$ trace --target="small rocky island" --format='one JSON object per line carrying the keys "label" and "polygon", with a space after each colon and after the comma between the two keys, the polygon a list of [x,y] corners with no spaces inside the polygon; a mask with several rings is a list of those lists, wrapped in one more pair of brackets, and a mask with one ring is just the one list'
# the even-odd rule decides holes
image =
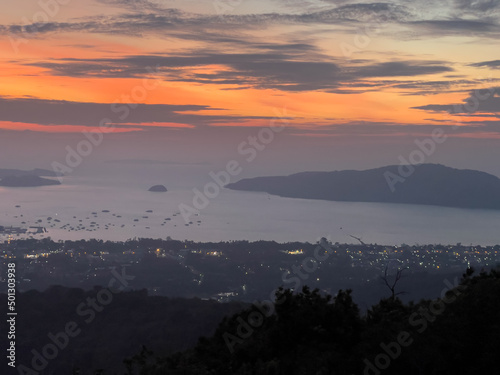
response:
{"label": "small rocky island", "polygon": [[167,192],[167,188],[163,185],[154,185],[147,191],[154,192]]}

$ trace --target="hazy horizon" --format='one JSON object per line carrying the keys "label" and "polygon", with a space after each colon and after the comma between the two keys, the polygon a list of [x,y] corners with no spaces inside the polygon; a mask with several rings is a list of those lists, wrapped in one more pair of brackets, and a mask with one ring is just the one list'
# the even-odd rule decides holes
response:
{"label": "hazy horizon", "polygon": [[[232,159],[245,164],[240,177],[285,174],[313,170],[365,169],[396,164],[416,149],[415,141],[428,138],[439,128],[448,138],[425,157],[425,161],[454,167],[481,170],[499,176],[500,100],[498,93],[500,74],[497,53],[492,49],[500,33],[498,6],[493,2],[451,0],[427,7],[428,2],[399,0],[385,3],[335,2],[323,0],[235,2],[86,0],[77,2],[52,2],[50,7],[23,0],[15,7],[5,7],[0,17],[2,84],[0,88],[0,168],[51,168],[54,163],[64,163],[69,149],[89,140],[82,132],[105,131],[100,125],[112,126],[95,144],[71,174],[86,175],[108,168],[110,174],[117,164],[103,162],[114,160],[150,160],[161,163],[211,166],[199,172],[221,169]],[[255,159],[247,163],[249,145],[239,146],[260,134],[267,143],[260,140]]]}

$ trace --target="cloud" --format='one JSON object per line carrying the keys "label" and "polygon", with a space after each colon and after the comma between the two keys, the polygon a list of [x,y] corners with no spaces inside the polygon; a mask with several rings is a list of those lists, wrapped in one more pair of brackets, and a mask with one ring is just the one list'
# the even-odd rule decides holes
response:
{"label": "cloud", "polygon": [[492,69],[500,69],[500,60],[494,60],[490,61],[486,61],[477,63],[470,64],[469,66],[478,67],[488,67]]}
{"label": "cloud", "polygon": [[[432,80],[413,80],[409,79],[401,80],[392,80],[388,79],[382,80],[372,80],[359,80],[354,82],[350,85],[346,82],[341,86],[345,88],[348,87],[362,91],[379,91],[383,89],[388,90],[394,90],[404,95],[412,95],[421,96],[442,94],[443,93],[458,92],[462,93],[484,83],[481,79]],[[360,91],[354,90],[339,92],[349,94],[357,93]],[[489,78],[488,83],[498,82],[500,79]],[[445,76],[445,78],[455,78],[453,77]]]}
{"label": "cloud", "polygon": [[178,123],[181,128],[187,124],[198,126],[229,122],[241,122],[253,119],[269,119],[273,117],[251,116],[247,117],[229,116],[222,114],[207,115],[203,114],[188,114],[183,112],[197,112],[208,109],[216,111],[219,109],[201,105],[183,105],[149,104],[98,103],[76,102],[53,100],[14,98],[0,97],[0,121],[6,121],[44,125],[80,125],[92,127],[98,127],[103,119],[109,119],[108,122],[124,127],[130,126],[148,128],[148,124],[152,124],[151,128],[167,123],[171,127]]}
{"label": "cloud", "polygon": [[492,88],[475,90],[470,92],[468,97],[465,98],[462,103],[454,103],[445,105],[441,104],[432,104],[415,107],[412,108],[434,112],[447,112],[453,114],[466,114],[470,116],[474,115],[481,116],[486,113],[495,114],[500,113],[500,87],[490,87]]}
{"label": "cloud", "polygon": [[[273,12],[255,14],[251,13],[231,14],[199,14],[165,7],[175,5],[181,7],[185,4],[177,3],[164,3],[141,0],[99,0],[106,6],[116,7],[119,13],[67,20],[66,22],[48,22],[31,25],[0,25],[0,34],[19,34],[27,38],[37,38],[47,33],[65,33],[72,32],[114,34],[141,37],[152,34],[160,37],[196,34],[201,41],[214,37],[214,32],[222,40],[236,32],[255,30],[277,25],[326,25],[347,31],[350,27],[353,31],[367,24],[396,24],[414,31],[412,38],[438,37],[445,35],[463,35],[464,30],[471,32],[470,36],[495,37],[500,33],[499,20],[493,11],[499,9],[498,1],[453,1],[431,2],[427,0],[380,2],[371,2],[325,1],[321,10],[311,11],[311,7],[298,7],[299,1],[293,12],[287,12],[287,4],[272,6]],[[405,38],[406,33],[386,33],[390,38]]]}
{"label": "cloud", "polygon": [[140,12],[101,16],[103,15],[75,19],[65,22],[46,22],[28,25],[15,24],[11,25],[1,25],[0,32],[14,34],[31,34],[30,37],[35,37],[45,33],[66,32],[79,32],[132,35],[141,36],[146,33],[164,34],[164,32],[198,30],[229,30],[234,31],[235,26],[239,29],[256,29],[263,26],[282,24],[326,24],[330,25],[369,22],[393,22],[407,20],[410,16],[403,8],[387,3],[373,3],[348,5],[332,9],[309,13],[292,14],[280,13],[248,14],[226,14],[222,16],[215,14],[198,14],[185,12],[177,9],[166,9],[155,7],[140,8]]}
{"label": "cloud", "polygon": [[455,0],[454,2],[456,7],[462,10],[486,12],[500,8],[500,4],[498,0]]}
{"label": "cloud", "polygon": [[[306,44],[257,45],[253,47],[268,50],[244,53],[233,53],[193,52],[189,54],[167,55],[140,55],[117,58],[87,59],[63,59],[28,63],[27,65],[50,69],[52,75],[78,77],[136,78],[145,77],[152,68],[158,71],[157,76],[166,81],[175,82],[194,82],[204,84],[229,85],[286,91],[315,91],[320,90],[329,91],[344,88],[366,88],[377,84],[373,82],[369,83],[362,80],[369,78],[398,77],[409,77],[450,72],[454,69],[439,61],[400,61],[377,63],[363,60],[353,61],[349,67],[316,51],[316,49]],[[207,68],[202,72],[192,69],[202,67]]]}
{"label": "cloud", "polygon": [[500,121],[472,122],[464,123],[457,127],[445,124],[440,125],[432,124],[404,124],[389,122],[354,121],[337,124],[318,126],[305,126],[291,130],[291,135],[300,136],[306,135],[319,137],[328,136],[377,136],[393,136],[397,137],[406,136],[429,136],[438,126],[449,136],[455,136],[470,135],[479,136],[482,134],[490,134],[494,133],[500,136]]}
{"label": "cloud", "polygon": [[158,2],[154,2],[147,0],[97,0],[98,2],[106,5],[110,5],[122,8],[136,11],[139,10],[143,12],[146,11],[163,11],[168,10]]}
{"label": "cloud", "polygon": [[[49,69],[53,75],[80,77],[136,78],[147,75],[147,67],[155,67],[158,72],[158,76],[168,81],[195,82],[209,84],[238,85],[245,85],[261,88],[269,88],[285,90],[316,90],[329,87],[337,81],[336,77],[340,70],[336,64],[331,62],[311,61],[300,61],[301,51],[302,46],[295,46],[300,49],[298,54],[276,52],[258,53],[195,53],[188,55],[174,55],[166,56],[154,55],[132,56],[115,59],[96,59],[92,60],[74,59],[67,59],[54,62],[41,62],[27,64]],[[224,66],[230,69],[211,68],[207,73],[194,73],[191,68],[202,67],[213,67]],[[282,50],[290,49],[289,45]]]}
{"label": "cloud", "polygon": [[499,32],[500,28],[498,24],[489,20],[475,20],[455,18],[456,19],[445,19],[431,20],[413,21],[408,24],[416,27],[420,30],[424,30],[428,34],[437,34],[440,32],[445,32],[448,34],[456,34],[464,36],[463,31],[474,32],[476,35],[481,34]]}
{"label": "cloud", "polygon": [[[342,5],[328,11],[322,11],[314,13],[311,16],[319,21],[326,22],[336,20],[347,20],[357,22],[401,22],[407,20],[413,16],[406,6],[399,5],[392,2],[373,2],[371,3],[358,3]],[[336,1],[331,1],[333,3],[339,3]],[[304,14],[304,18],[308,17]]]}
{"label": "cloud", "polygon": [[454,71],[451,67],[444,65],[440,63],[420,61],[399,61],[397,62],[387,62],[369,65],[356,69],[354,69],[353,76],[357,78],[360,77],[364,78],[373,77],[387,77],[410,76],[414,76],[441,73]]}

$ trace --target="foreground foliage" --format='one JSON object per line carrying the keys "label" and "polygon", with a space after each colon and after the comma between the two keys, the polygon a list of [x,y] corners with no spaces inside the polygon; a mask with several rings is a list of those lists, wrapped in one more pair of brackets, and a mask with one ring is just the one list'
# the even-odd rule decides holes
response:
{"label": "foreground foliage", "polygon": [[445,281],[441,298],[433,301],[423,300],[417,303],[404,304],[397,298],[383,299],[362,316],[349,291],[341,291],[334,297],[304,287],[300,294],[281,289],[277,292],[275,305],[267,308],[255,305],[222,321],[212,338],[201,338],[195,348],[172,355],[158,357],[144,348],[142,352],[126,361],[129,374],[216,374],[220,375],[275,374],[319,375],[328,374],[480,374],[498,370],[496,360],[500,355],[500,271],[495,270],[472,277],[473,271],[469,268],[460,281]]}

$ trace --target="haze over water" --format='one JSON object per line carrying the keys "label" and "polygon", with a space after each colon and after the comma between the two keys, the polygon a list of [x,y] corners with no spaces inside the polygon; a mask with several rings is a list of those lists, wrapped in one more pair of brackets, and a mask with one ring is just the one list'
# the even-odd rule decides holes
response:
{"label": "haze over water", "polygon": [[[499,243],[500,211],[475,209],[464,209],[398,204],[343,202],[285,198],[262,193],[243,192],[224,189],[198,215],[192,215],[188,227],[179,212],[179,203],[192,206],[193,188],[203,189],[204,183],[210,181],[207,174],[200,174],[198,167],[190,171],[184,167],[169,168],[177,172],[171,184],[165,183],[169,191],[165,193],[150,193],[148,188],[158,182],[158,169],[153,168],[153,174],[144,169],[139,179],[128,178],[119,171],[112,176],[97,175],[65,177],[63,185],[37,188],[0,188],[0,193],[6,198],[0,201],[0,226],[45,226],[51,239],[96,239],[123,241],[133,237],[170,238],[181,240],[206,241],[246,240],[306,241],[314,242],[321,237],[328,237],[334,242],[349,243],[358,242],[350,235],[360,238],[363,242],[392,245],[409,244],[457,244],[491,245]],[[68,230],[79,225],[84,226],[83,230]],[[48,216],[54,220],[47,221]]]}

